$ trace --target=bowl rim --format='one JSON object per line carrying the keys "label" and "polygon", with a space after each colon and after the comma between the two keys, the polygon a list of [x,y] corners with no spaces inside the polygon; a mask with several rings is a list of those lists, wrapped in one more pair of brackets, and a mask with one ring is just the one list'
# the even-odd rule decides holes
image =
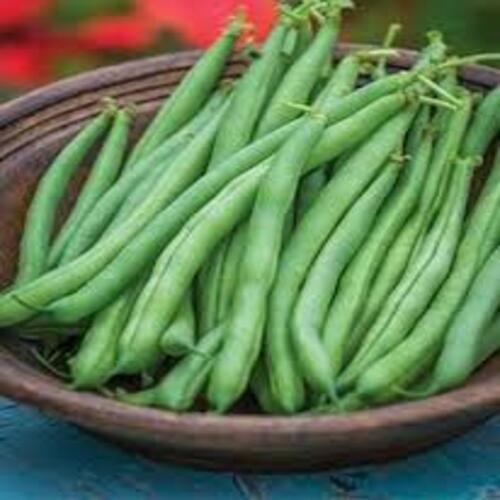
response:
{"label": "bowl rim", "polygon": [[[185,436],[191,436],[195,433],[225,436],[233,432],[245,433],[249,436],[273,435],[277,438],[301,432],[320,435],[339,432],[388,428],[438,420],[460,412],[473,413],[477,410],[487,411],[491,414],[500,409],[500,356],[491,361],[495,369],[488,380],[474,379],[461,388],[417,402],[398,403],[378,408],[363,410],[346,415],[304,415],[282,416],[229,414],[221,415],[208,412],[196,412],[176,413],[163,409],[135,407],[89,392],[77,392],[65,387],[60,381],[46,375],[23,362],[4,346],[0,344],[0,394],[54,413],[85,426],[92,422],[103,427],[119,424],[132,430],[154,432],[162,434],[175,432]],[[159,73],[162,66],[179,69],[186,68],[200,55],[200,51],[186,51],[119,64],[95,70],[45,86],[0,106],[0,128],[7,126],[20,119],[63,99],[106,86],[137,78]],[[487,88],[500,84],[500,70],[480,65],[471,65],[463,68],[460,73],[461,80]],[[417,52],[398,48],[399,56],[389,58],[389,65],[397,69],[407,68],[416,57]],[[334,54],[338,56],[371,46],[357,44],[341,44]],[[128,77],[122,77],[124,68]],[[232,60],[236,62],[242,61],[236,57]]]}

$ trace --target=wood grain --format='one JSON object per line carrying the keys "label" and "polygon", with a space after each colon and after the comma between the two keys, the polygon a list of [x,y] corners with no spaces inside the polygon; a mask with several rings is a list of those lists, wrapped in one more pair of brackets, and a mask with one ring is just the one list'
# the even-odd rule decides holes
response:
{"label": "wood grain", "polygon": [[[463,388],[428,400],[362,412],[347,416],[297,417],[268,417],[257,415],[237,415],[221,416],[194,413],[182,415],[151,409],[133,408],[94,394],[71,392],[59,381],[45,373],[27,357],[23,343],[8,341],[4,335],[0,352],[0,393],[77,424],[123,446],[160,459],[211,468],[276,471],[293,470],[315,470],[329,467],[387,460],[423,449],[454,436],[491,415],[500,408],[500,357],[495,358]],[[150,59],[100,70],[41,89],[0,108],[0,286],[7,286],[13,276],[24,216],[38,179],[56,153],[81,126],[98,111],[100,98],[106,95],[137,104],[139,117],[136,135],[154,110],[196,59],[196,52]],[[467,68],[463,73],[464,82],[478,88],[487,88],[500,81],[499,73],[487,68]],[[404,51],[400,57],[390,62],[394,68],[403,68],[411,64],[415,54]],[[227,66],[227,77],[234,77],[241,69],[241,60],[236,58]],[[68,208],[78,189],[78,180],[73,186],[63,206]],[[340,53],[351,50],[353,46],[343,46]]]}

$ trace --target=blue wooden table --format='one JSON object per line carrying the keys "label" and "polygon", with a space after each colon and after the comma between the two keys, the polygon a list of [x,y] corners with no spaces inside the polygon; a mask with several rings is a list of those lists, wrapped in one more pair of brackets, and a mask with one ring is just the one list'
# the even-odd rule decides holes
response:
{"label": "blue wooden table", "polygon": [[0,500],[107,500],[202,499],[206,500],[259,499],[285,500],[302,499],[312,500],[343,499],[391,499],[460,500],[465,499],[500,500],[500,416],[456,440],[429,452],[387,465],[365,467],[319,474],[267,476],[255,476],[212,473],[152,463],[144,459],[121,451],[71,426],[4,399],[0,399]]}

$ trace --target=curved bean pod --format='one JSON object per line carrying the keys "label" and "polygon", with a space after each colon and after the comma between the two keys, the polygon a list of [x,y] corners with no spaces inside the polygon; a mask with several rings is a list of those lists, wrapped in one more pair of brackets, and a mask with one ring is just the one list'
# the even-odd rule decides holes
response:
{"label": "curved bean pod", "polygon": [[322,342],[322,329],[329,304],[334,296],[339,277],[364,240],[370,229],[380,207],[393,187],[401,169],[400,163],[390,162],[376,180],[372,183],[348,212],[331,234],[316,258],[309,271],[295,305],[291,327],[295,356],[304,377],[311,387],[320,392],[328,395],[332,393],[334,376],[329,358]]}
{"label": "curved bean pod", "polygon": [[207,50],[164,103],[134,148],[126,164],[126,168],[135,169],[137,162],[148,156],[152,152],[166,139],[176,132],[196,114],[208,98],[219,79],[232,52],[235,42],[239,38],[242,27],[242,19],[236,19],[229,26],[220,38]]}
{"label": "curved bean pod", "polygon": [[170,324],[162,335],[160,343],[162,351],[168,356],[179,357],[189,353],[194,347],[196,335],[196,322],[191,293],[188,293],[182,301],[178,311]]}
{"label": "curved bean pod", "polygon": [[[345,359],[349,360],[359,346],[365,332],[372,324],[396,283],[398,269],[403,268],[405,255],[409,255],[412,249],[412,245],[420,230],[419,225],[410,218],[412,213],[418,205],[428,174],[433,146],[433,133],[427,128],[429,123],[416,124],[422,127],[417,149],[410,157],[410,165],[406,169],[394,195],[384,208],[373,229],[373,233],[386,232],[391,235],[390,248],[385,250],[385,255],[379,265],[379,271],[375,270],[375,274],[363,306],[361,316],[347,342],[345,349]],[[385,275],[391,269],[390,276]],[[389,265],[393,263],[394,269]]]}
{"label": "curved bean pod", "polygon": [[182,131],[172,137],[150,155],[137,163],[133,169],[123,173],[117,181],[104,195],[87,215],[72,240],[68,242],[60,260],[60,265],[69,263],[77,258],[96,242],[115,217],[123,202],[136,187],[149,176],[152,169],[157,176],[163,171],[165,164],[172,157],[179,152],[182,147],[186,145],[191,138],[190,134],[184,135]]}
{"label": "curved bean pod", "polygon": [[131,308],[140,288],[132,286],[111,304],[96,315],[89,329],[85,334],[83,341],[77,353],[70,361],[70,367],[73,387],[80,389],[89,388],[96,388],[105,384],[112,375],[116,360],[118,340],[130,314]]}
{"label": "curved bean pod", "polygon": [[269,36],[265,44],[260,57],[254,61],[239,82],[229,108],[216,138],[209,169],[211,168],[246,146],[250,142],[256,126],[270,92],[269,86],[273,83],[273,75],[277,63],[281,56],[284,42],[289,29],[286,19],[282,19]]}
{"label": "curved bean pod", "polygon": [[[363,316],[353,335],[348,348],[348,356],[353,355],[355,350],[360,346],[356,345],[361,339],[366,330],[365,326],[371,324],[370,316],[372,320],[395,287],[411,261],[413,256],[418,255],[418,242],[426,232],[427,227],[432,220],[436,209],[442,201],[444,193],[442,187],[446,186],[448,174],[453,157],[457,154],[470,117],[471,105],[470,99],[466,99],[465,104],[460,111],[453,114],[446,111],[446,115],[435,118],[434,123],[438,120],[437,127],[441,127],[442,133],[435,142],[427,172],[426,180],[419,198],[417,210],[396,235],[387,252],[371,285],[371,289],[367,298]],[[431,135],[433,129],[431,125]]]}
{"label": "curved bean pod", "polygon": [[212,367],[215,355],[221,347],[224,333],[224,326],[222,325],[208,333],[196,344],[196,351],[188,355],[178,362],[156,386],[137,393],[129,394],[120,394],[119,399],[128,403],[144,406],[156,406],[178,411],[185,411],[192,407],[196,397],[206,381]]}
{"label": "curved bean pod", "polygon": [[78,231],[83,220],[92,209],[95,204],[115,181],[119,173],[125,155],[131,119],[128,110],[118,110],[114,119],[114,123],[85,184],[77,199],[75,206],[52,244],[47,265],[52,268],[57,264],[66,246]]}
{"label": "curved bean pod", "polygon": [[[220,116],[221,110],[227,106],[227,101],[230,97],[231,87],[228,86],[214,93],[205,106],[193,119],[178,132],[167,141],[174,140],[178,135],[182,136],[178,139],[179,145],[168,156],[169,163],[164,155],[165,161],[158,162],[152,169],[150,173],[143,178],[124,200],[106,229],[105,234],[110,231],[126,219],[130,214],[134,212],[144,199],[151,195],[157,185],[168,174],[165,172],[179,167],[175,157],[183,155],[182,150],[191,147],[200,134],[207,133],[207,128],[210,122],[215,126],[217,117]],[[180,146],[180,140],[184,142]]]}
{"label": "curved bean pod", "polygon": [[[266,333],[266,346],[267,360],[271,375],[271,381],[274,392],[284,410],[288,412],[296,412],[303,403],[302,381],[297,375],[289,331],[289,320],[297,294],[310,266],[325,240],[355,199],[364,189],[377,173],[392,152],[399,144],[411,120],[412,112],[403,111],[380,127],[367,142],[360,147],[350,158],[348,162],[330,181],[296,228],[283,252],[274,286],[270,298],[268,329]],[[316,160],[320,165],[329,159],[322,157]]]}
{"label": "curved bean pod", "polygon": [[242,256],[233,303],[228,319],[227,332],[221,352],[217,356],[210,378],[207,396],[210,403],[219,412],[226,411],[240,396],[246,387],[260,351],[266,314],[267,300],[277,268],[286,216],[293,202],[301,173],[307,163],[310,153],[322,135],[326,121],[324,116],[312,114],[284,145],[277,154],[272,166],[266,173],[259,187],[248,230],[252,237],[247,239],[247,245]]}
{"label": "curved bean pod", "polygon": [[[429,329],[429,318],[435,319],[439,316],[443,317],[443,313],[447,308],[442,308],[451,296],[458,294],[447,285],[454,274],[453,270],[447,280],[438,282],[438,293],[431,302],[430,308],[421,316],[405,338],[400,337],[399,342],[392,343],[392,349],[377,349],[383,356],[368,353],[374,362],[365,364],[365,370],[358,371],[359,378],[354,377],[354,371],[346,372],[343,382],[346,387],[350,385],[352,380],[356,380],[356,392],[361,397],[369,400],[376,399],[377,395],[390,393],[395,383],[399,381],[404,373],[403,368],[413,367],[419,364],[419,359],[424,359],[425,355],[436,351],[430,346],[425,351],[421,350]],[[465,194],[470,180],[473,167],[477,164],[477,158],[470,158],[463,160],[457,160],[455,167],[454,189],[458,195],[457,203],[461,206],[455,206],[452,210],[451,226],[456,225],[453,221],[459,212],[463,212],[466,200]],[[433,323],[430,327],[432,336],[436,336]],[[429,281],[427,285],[435,285],[437,281]],[[377,339],[380,347],[386,342]],[[413,374],[417,378],[419,371],[415,370]],[[421,256],[423,262],[426,256]],[[426,275],[425,268],[422,276]],[[440,329],[439,323],[435,328]],[[388,362],[392,359],[392,364]],[[413,362],[409,362],[410,358]]]}
{"label": "curved bean pod", "polygon": [[331,55],[332,48],[338,36],[341,18],[339,9],[335,9],[328,17],[308,48],[292,66],[285,75],[269,103],[257,129],[256,137],[261,137],[300,116],[301,111],[288,105],[289,103],[298,104],[306,104],[311,93]]}
{"label": "curved bean pod", "polygon": [[16,285],[22,285],[39,277],[47,269],[50,244],[57,207],[67,188],[72,176],[92,147],[104,133],[108,127],[115,110],[111,108],[101,113],[98,117],[89,122],[60,152],[44,174],[38,185],[27,213],[20,248],[19,264]]}
{"label": "curved bean pod", "polygon": [[426,395],[434,394],[460,385],[469,377],[474,369],[481,347],[481,341],[484,331],[492,321],[500,303],[500,249],[497,249],[489,258],[473,282],[464,301],[452,322],[446,336],[446,340],[431,377],[428,388],[424,391]]}
{"label": "curved bean pod", "polygon": [[265,361],[262,357],[257,363],[251,377],[250,386],[259,404],[259,406],[266,414],[278,414],[282,413],[282,410],[273,394],[268,375],[267,368],[265,364]]}
{"label": "curved bean pod", "polygon": [[480,104],[475,113],[475,118],[468,133],[461,151],[464,156],[482,156],[491,142],[497,134],[500,128],[500,119],[497,117],[500,116],[500,85],[493,90],[490,91]]}
{"label": "curved bean pod", "polygon": [[413,267],[409,268],[401,282],[391,295],[373,327],[368,333],[360,349],[339,380],[339,385],[342,389],[351,387],[362,379],[368,368],[375,365],[388,353],[398,348],[409,336],[413,336],[415,324],[429,303],[432,303],[431,309],[436,304],[432,300],[435,294],[439,290],[451,268],[456,252],[461,230],[472,170],[476,163],[476,158],[456,161],[453,183],[444,206],[434,228],[426,239],[421,254]]}

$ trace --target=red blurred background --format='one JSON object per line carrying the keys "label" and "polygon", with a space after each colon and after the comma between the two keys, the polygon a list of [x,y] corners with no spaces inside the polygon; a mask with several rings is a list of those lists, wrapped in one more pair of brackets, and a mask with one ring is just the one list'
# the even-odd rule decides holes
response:
{"label": "red blurred background", "polygon": [[[256,25],[256,38],[261,39],[272,24],[276,9],[276,0],[0,0],[0,99],[4,99],[38,85],[92,68],[125,60],[188,47],[205,47],[217,36],[225,20],[240,4],[246,8],[248,17]],[[390,22],[397,21],[404,23],[404,30],[398,44],[414,48],[422,43],[423,35],[428,29],[438,29],[444,32],[448,43],[459,53],[500,50],[500,32],[497,27],[500,16],[500,0],[368,0],[358,0],[356,10],[346,16],[343,39],[364,42],[378,42]]]}

